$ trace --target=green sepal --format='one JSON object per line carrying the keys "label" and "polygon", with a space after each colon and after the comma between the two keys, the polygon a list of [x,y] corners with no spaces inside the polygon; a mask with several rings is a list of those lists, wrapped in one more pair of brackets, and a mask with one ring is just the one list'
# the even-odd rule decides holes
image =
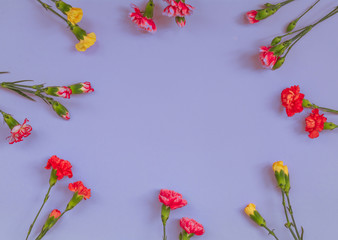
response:
{"label": "green sepal", "polygon": [[56,169],[52,169],[49,181],[49,183],[51,187],[55,185],[57,181],[57,177],[56,175],[57,171]]}
{"label": "green sepal", "polygon": [[75,192],[72,198],[68,204],[67,205],[66,211],[68,211],[72,209],[78,204],[80,203],[83,198],[83,196],[79,196],[77,192]]}
{"label": "green sepal", "polygon": [[59,92],[59,87],[46,87],[48,88],[44,88],[43,90],[47,95],[54,96],[60,96],[58,95],[57,94],[58,90]]}
{"label": "green sepal", "polygon": [[274,46],[281,42],[282,38],[283,37],[278,36],[274,38],[271,43],[271,46]]}
{"label": "green sepal", "polygon": [[338,127],[337,125],[331,122],[325,122],[324,125],[324,130],[332,130]]}
{"label": "green sepal", "polygon": [[167,220],[169,219],[170,211],[170,207],[163,204],[161,210],[161,218],[164,226],[165,225],[166,225]]}
{"label": "green sepal", "polygon": [[255,18],[257,20],[262,20],[272,15],[277,12],[277,10],[281,7],[278,3],[277,5],[272,5],[264,9],[259,10],[258,9],[257,14]]}
{"label": "green sepal", "polygon": [[149,19],[153,18],[154,5],[153,0],[149,0],[146,6],[145,11],[143,15],[145,17]]}
{"label": "green sepal", "polygon": [[283,65],[285,61],[285,57],[280,57],[275,64],[272,69],[274,70],[278,69]]}
{"label": "green sepal", "polygon": [[189,234],[184,230],[180,233],[179,238],[179,240],[190,240],[190,238],[195,234]]}
{"label": "green sepal", "polygon": [[76,25],[70,25],[70,28],[73,33],[79,41],[84,39],[84,36],[88,35],[87,34],[85,30]]}
{"label": "green sepal", "polygon": [[303,107],[306,108],[311,108],[312,107],[312,103],[308,100],[307,99],[303,99],[302,104]]}
{"label": "green sepal", "polygon": [[82,83],[77,83],[79,84],[75,84],[68,86],[72,91],[72,94],[80,94],[84,93],[82,89],[80,89],[84,86],[83,85]]}
{"label": "green sepal", "polygon": [[72,6],[60,0],[61,1],[56,1],[55,4],[58,9],[63,13],[66,14],[72,7]]}
{"label": "green sepal", "polygon": [[9,114],[2,112],[2,113],[4,120],[8,126],[11,130],[16,126],[19,125],[19,122],[16,120]]}
{"label": "green sepal", "polygon": [[264,218],[260,215],[258,211],[254,211],[254,214],[249,216],[251,217],[250,218],[256,223],[260,226],[266,226],[266,222]]}
{"label": "green sepal", "polygon": [[296,25],[299,20],[300,19],[297,19],[293,21],[288,25],[287,30],[287,32],[291,32],[296,26]]}

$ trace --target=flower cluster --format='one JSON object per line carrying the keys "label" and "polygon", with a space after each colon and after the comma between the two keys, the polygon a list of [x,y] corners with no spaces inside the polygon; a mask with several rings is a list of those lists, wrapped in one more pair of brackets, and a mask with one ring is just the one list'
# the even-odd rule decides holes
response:
{"label": "flower cluster", "polygon": [[[290,183],[289,172],[288,168],[282,161],[278,161],[273,164],[272,168],[279,188],[280,188],[282,195],[282,203],[287,223],[286,222],[285,226],[291,233],[295,240],[303,240],[304,229],[299,230],[296,223],[289,195],[290,189]],[[268,231],[269,235],[272,235],[276,240],[280,239],[276,236],[275,232],[268,227],[266,221],[257,210],[255,204],[251,203],[245,207],[244,211],[258,226],[262,227]]]}
{"label": "flower cluster", "polygon": [[[136,5],[132,5],[133,12],[129,14],[131,20],[141,29],[153,33],[157,31],[156,25],[153,19],[154,8],[154,4],[153,0],[149,0],[146,6],[144,11],[141,11]],[[163,11],[163,15],[170,17],[175,17],[175,20],[178,26],[183,27],[186,25],[186,17],[192,14],[194,8],[190,5],[185,3],[185,0],[164,0],[168,5]]]}
{"label": "flower cluster", "polygon": [[[167,240],[166,229],[166,224],[170,214],[170,210],[178,209],[187,205],[187,201],[183,198],[181,194],[174,191],[173,190],[161,189],[159,195],[159,200],[162,204],[161,217],[163,225],[163,240]],[[204,235],[204,227],[199,223],[193,219],[188,218],[184,217],[180,219],[180,225],[183,230],[180,234],[179,239],[182,240],[190,240],[191,237],[195,235]]]}
{"label": "flower cluster", "polygon": [[40,0],[37,1],[47,10],[59,17],[66,22],[69,28],[75,36],[79,41],[75,46],[77,50],[82,52],[87,50],[90,47],[96,42],[96,37],[95,33],[87,33],[85,30],[78,26],[78,23],[82,20],[83,14],[83,10],[80,8],[75,8],[73,7],[69,4],[61,0],[50,0],[54,3],[57,10],[54,10],[51,6],[46,3],[45,3]]}
{"label": "flower cluster", "polygon": [[[40,233],[35,240],[41,240],[46,234],[61,218],[64,214],[72,209],[83,200],[89,199],[91,196],[91,190],[85,187],[81,181],[77,181],[68,185],[69,190],[74,193],[73,196],[62,213],[57,209],[52,210],[47,219]],[[28,239],[34,226],[36,219],[39,217],[40,213],[50,196],[50,192],[53,186],[59,181],[65,177],[72,178],[73,176],[72,170],[72,166],[69,161],[61,159],[54,155],[49,159],[45,168],[47,169],[51,169],[51,172],[49,182],[49,188],[45,196],[44,201],[32,224],[30,226],[26,238],[26,240]]]}
{"label": "flower cluster", "polygon": [[[322,22],[338,13],[338,7],[337,7],[326,15],[313,24],[307,26],[294,31],[293,31],[296,26],[299,20],[315,6],[320,0],[318,0],[299,17],[292,21],[291,21],[286,30],[286,34],[275,37],[271,42],[270,46],[263,46],[260,48],[260,52],[259,56],[262,66],[274,70],[279,69],[283,65],[285,61],[286,57],[294,45],[310,31],[317,25]],[[247,12],[246,16],[251,24],[256,23],[272,15],[283,6],[295,0],[289,0],[274,5],[269,3],[264,5],[266,8],[258,10],[254,10]],[[287,38],[286,41],[282,39]]]}
{"label": "flower cluster", "polygon": [[287,116],[290,117],[294,116],[296,113],[300,113],[306,108],[313,109],[309,116],[305,118],[305,129],[309,134],[308,136],[312,139],[317,138],[320,132],[324,130],[332,130],[338,127],[337,125],[331,122],[327,122],[327,118],[323,116],[325,115],[319,113],[319,110],[332,113],[338,113],[338,111],[331,109],[318,106],[312,103],[307,99],[305,99],[305,95],[300,92],[300,86],[292,86],[283,90],[281,94],[281,102],[286,111]]}

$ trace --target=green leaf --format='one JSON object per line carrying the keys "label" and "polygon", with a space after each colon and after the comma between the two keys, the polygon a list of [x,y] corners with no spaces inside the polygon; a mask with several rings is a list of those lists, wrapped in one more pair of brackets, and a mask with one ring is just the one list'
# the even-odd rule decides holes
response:
{"label": "green leaf", "polygon": [[26,94],[25,93],[20,91],[16,89],[11,88],[7,88],[13,91],[26,98],[30,100],[35,101],[34,99],[30,97]]}

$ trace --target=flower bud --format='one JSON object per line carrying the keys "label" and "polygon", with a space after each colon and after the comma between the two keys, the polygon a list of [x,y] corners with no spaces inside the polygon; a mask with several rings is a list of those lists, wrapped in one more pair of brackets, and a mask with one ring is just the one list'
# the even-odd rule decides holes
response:
{"label": "flower bud", "polygon": [[72,94],[72,90],[69,88],[65,86],[63,87],[55,86],[53,87],[48,87],[44,89],[44,92],[49,95],[54,96],[60,97],[67,98],[69,99],[71,94]]}
{"label": "flower bud", "polygon": [[293,21],[288,25],[287,30],[287,32],[291,32],[296,26],[297,23],[299,19],[297,19]]}
{"label": "flower bud", "polygon": [[275,162],[272,167],[275,174],[275,177],[279,186],[283,192],[284,191],[285,193],[289,193],[290,187],[289,175],[288,168],[287,166],[283,164],[283,161],[277,161],[279,162]]}
{"label": "flower bud", "polygon": [[182,17],[176,16],[175,19],[176,22],[179,27],[184,27],[186,25],[186,21],[185,17]]}
{"label": "flower bud", "polygon": [[302,104],[303,107],[306,108],[311,108],[312,107],[312,103],[308,100],[307,99],[303,99]]}
{"label": "flower bud", "polygon": [[161,214],[161,218],[164,226],[165,224],[166,226],[166,223],[169,217],[170,213],[170,207],[165,205],[165,204],[162,205]]}
{"label": "flower bud", "polygon": [[244,210],[247,215],[256,223],[260,226],[264,227],[265,225],[266,227],[266,222],[265,220],[259,213],[256,209],[256,206],[254,204],[250,203]]}
{"label": "flower bud", "polygon": [[271,43],[271,46],[274,46],[281,42],[282,38],[283,37],[278,36],[274,38]]}
{"label": "flower bud", "polygon": [[69,111],[60,103],[56,101],[53,101],[52,104],[53,109],[58,115],[66,120],[69,120],[70,119],[69,115]]}
{"label": "flower bud", "polygon": [[94,90],[91,86],[91,83],[89,82],[83,82],[85,83],[80,83],[74,84],[68,87],[71,89],[73,95],[74,94],[78,94],[94,92]]}
{"label": "flower bud", "polygon": [[72,6],[60,0],[61,1],[56,1],[55,4],[58,9],[63,13],[66,14],[72,7]]}
{"label": "flower bud", "polygon": [[285,61],[285,57],[280,57],[275,64],[272,69],[274,70],[278,69],[283,65]]}
{"label": "flower bud", "polygon": [[61,213],[58,209],[54,209],[50,214],[43,227],[42,232],[45,232],[49,230],[49,229],[53,227],[58,220],[61,215]]}
{"label": "flower bud", "polygon": [[332,130],[336,128],[338,128],[338,126],[335,124],[331,122],[325,122],[324,125],[324,129],[327,130]]}

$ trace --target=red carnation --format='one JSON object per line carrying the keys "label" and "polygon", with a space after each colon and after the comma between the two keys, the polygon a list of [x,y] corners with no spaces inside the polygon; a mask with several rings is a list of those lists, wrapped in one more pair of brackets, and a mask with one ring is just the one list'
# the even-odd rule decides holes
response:
{"label": "red carnation", "polygon": [[313,139],[313,138],[317,138],[319,136],[319,132],[321,132],[324,128],[324,124],[327,120],[328,119],[324,117],[324,114],[320,115],[319,114],[319,110],[317,109],[313,109],[311,114],[305,119],[306,124],[305,131],[309,132],[309,134],[308,136]]}
{"label": "red carnation", "polygon": [[58,209],[55,209],[50,213],[49,218],[54,217],[56,219],[60,217],[61,213]]}
{"label": "red carnation", "polygon": [[181,194],[174,191],[165,189],[161,189],[159,196],[159,201],[170,208],[172,210],[183,207],[186,205],[187,205],[187,201],[184,199],[183,199]]}
{"label": "red carnation", "polygon": [[139,28],[152,33],[156,32],[157,29],[155,24],[153,20],[152,19],[145,16],[143,14],[137,6],[133,5],[132,6],[133,10],[134,8],[134,12],[130,13],[129,15],[132,21],[139,26]]}
{"label": "red carnation", "polygon": [[180,226],[189,234],[203,235],[205,231],[202,225],[193,219],[187,218],[185,217],[180,220]]}
{"label": "red carnation", "polygon": [[272,69],[276,63],[278,61],[279,57],[275,56],[275,53],[271,51],[268,51],[271,49],[271,45],[270,47],[262,46],[260,49],[260,53],[259,57],[263,66]]}
{"label": "red carnation", "polygon": [[299,113],[303,111],[303,107],[302,105],[304,97],[304,94],[300,93],[300,87],[298,86],[292,86],[292,87],[284,89],[281,94],[282,107],[283,106],[284,106],[286,110],[287,116],[290,117],[294,115],[295,113]]}
{"label": "red carnation", "polygon": [[11,134],[9,142],[9,144],[14,144],[12,143],[20,142],[22,141],[24,137],[28,137],[31,134],[32,128],[28,123],[27,125],[28,120],[26,118],[23,123],[24,124],[19,124],[15,126],[11,129]]}
{"label": "red carnation", "polygon": [[83,184],[82,181],[76,181],[78,182],[70,183],[68,187],[70,191],[77,193],[78,196],[83,196],[83,197],[85,200],[90,198],[91,196],[91,189],[86,188]]}
{"label": "red carnation", "polygon": [[69,161],[65,160],[63,160],[54,155],[49,159],[45,168],[47,169],[51,169],[52,168],[56,170],[56,175],[58,180],[60,180],[64,177],[66,176],[70,178],[74,177],[73,176],[72,169],[71,171],[72,166]]}
{"label": "red carnation", "polygon": [[257,11],[255,10],[253,10],[248,12],[247,11],[246,16],[247,18],[251,24],[253,24],[259,22],[259,20],[256,20]]}

